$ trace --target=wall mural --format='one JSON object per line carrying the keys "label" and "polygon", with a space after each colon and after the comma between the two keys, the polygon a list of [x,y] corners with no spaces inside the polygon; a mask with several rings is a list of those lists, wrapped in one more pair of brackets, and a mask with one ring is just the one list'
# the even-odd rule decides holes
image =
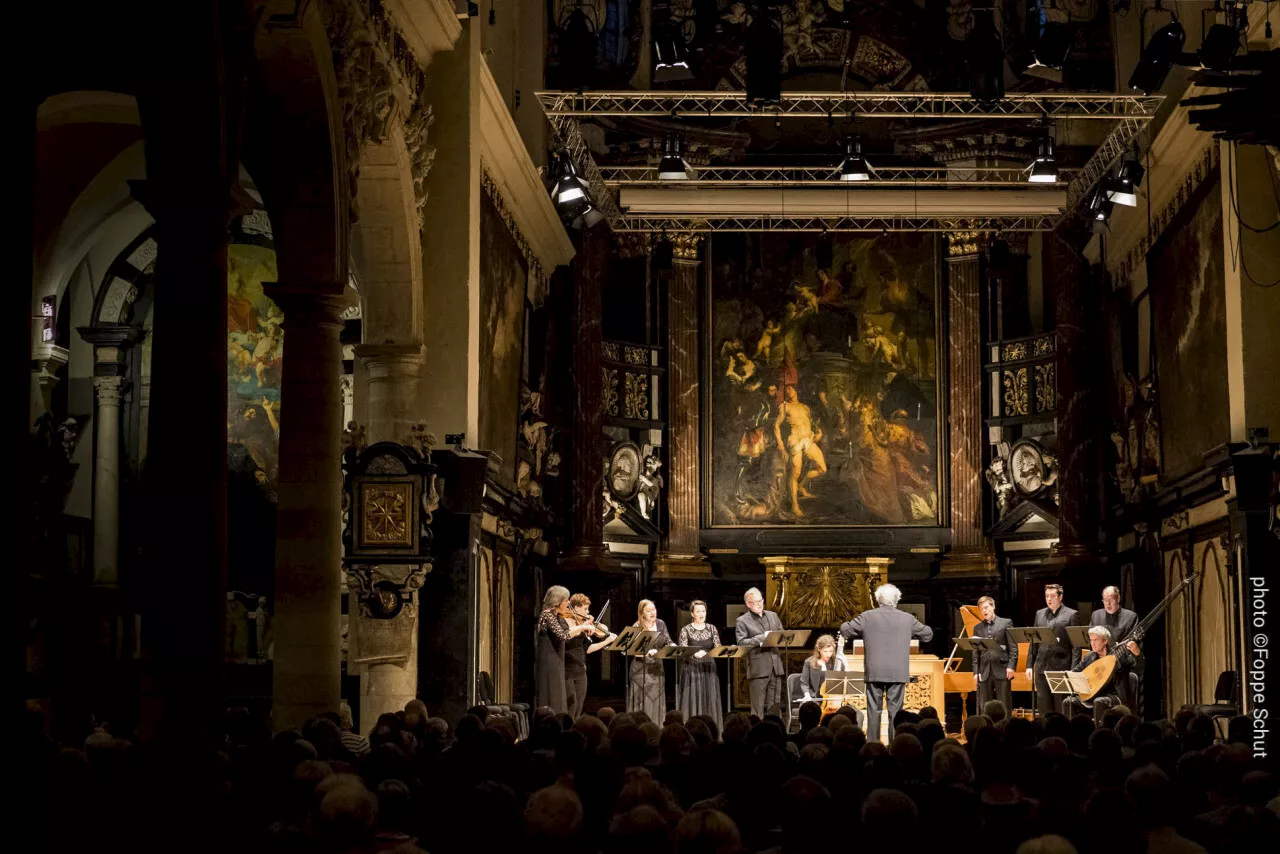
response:
{"label": "wall mural", "polygon": [[1225,295],[1223,256],[1223,230],[1219,174],[1216,170],[1200,186],[1146,257],[1154,316],[1156,360],[1162,440],[1162,476],[1175,479],[1201,467],[1203,453],[1230,439],[1227,385]]}
{"label": "wall mural", "polygon": [[517,420],[520,409],[520,390],[523,349],[525,299],[528,275],[526,263],[519,248],[488,194],[482,196],[480,230],[482,248],[480,274],[481,325],[479,347],[482,354],[491,354],[490,370],[480,373],[479,447],[500,454],[502,461],[500,477],[508,485],[514,485],[516,466]]}
{"label": "wall mural", "polygon": [[767,234],[717,235],[712,245],[706,352],[710,379],[704,445],[709,481],[709,517],[714,526],[797,525],[938,525],[937,243],[932,235],[838,236]]}
{"label": "wall mural", "polygon": [[260,211],[235,223],[228,252],[227,416],[228,436],[228,574],[232,589],[270,592],[274,574],[274,554],[281,403],[280,390],[283,349],[282,311],[264,292],[263,283],[278,280],[276,258],[265,213]]}

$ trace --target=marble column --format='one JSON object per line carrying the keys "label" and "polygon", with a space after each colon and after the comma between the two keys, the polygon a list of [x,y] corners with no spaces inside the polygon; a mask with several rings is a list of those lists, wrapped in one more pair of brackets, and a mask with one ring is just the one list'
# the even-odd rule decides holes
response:
{"label": "marble column", "polygon": [[569,518],[572,535],[567,561],[576,568],[596,568],[606,553],[603,546],[603,526],[604,450],[602,398],[603,385],[602,292],[611,248],[610,233],[607,226],[601,224],[582,233],[573,266],[573,300],[571,326],[573,334],[571,382],[576,392],[573,397],[573,433],[569,463],[571,476]]}
{"label": "marble column", "polygon": [[[425,349],[421,344],[362,344],[355,347],[355,355],[365,379],[364,388],[367,438],[370,444],[381,441],[405,441],[411,426],[419,420],[417,402],[419,374],[424,361]],[[409,701],[417,697],[418,675],[418,633],[413,631],[409,657],[403,662],[376,663],[365,666],[362,676],[359,705],[362,730],[369,733],[381,714],[401,711]],[[415,592],[413,608],[407,608],[394,619],[416,621],[417,597]],[[349,622],[357,620],[353,609],[349,615]],[[357,637],[358,629],[350,634]]]}
{"label": "marble column", "polygon": [[275,578],[273,724],[277,731],[300,728],[309,718],[338,709],[340,694],[341,652],[341,509],[342,355],[340,342],[343,283],[337,283],[328,294],[304,293],[278,285],[267,292],[283,309],[284,352],[281,382],[280,444]]}
{"label": "marble column", "polygon": [[1057,334],[1056,375],[1058,406],[1058,440],[1060,452],[1058,541],[1051,553],[1052,563],[1094,567],[1101,559],[1099,541],[1102,442],[1108,441],[1107,431],[1097,429],[1106,412],[1100,391],[1105,387],[1101,359],[1105,346],[1100,327],[1103,302],[1101,277],[1092,273],[1081,251],[1088,239],[1088,229],[1072,218],[1044,236],[1045,277],[1054,290]]}
{"label": "marble column", "polygon": [[698,333],[702,235],[690,232],[672,237],[672,275],[669,283],[667,321],[668,328],[667,413],[667,530],[657,562],[656,576],[710,576],[711,568],[699,548],[700,524],[700,402]]}
{"label": "marble column", "polygon": [[948,361],[949,371],[948,396],[950,500],[952,542],[950,551],[942,563],[942,572],[966,574],[995,573],[995,560],[989,539],[985,536],[983,518],[983,465],[982,460],[983,434],[981,338],[980,234],[958,231],[948,235]]}
{"label": "marble column", "polygon": [[130,326],[81,327],[78,332],[84,340],[94,346],[95,362],[93,383],[95,391],[95,433],[93,485],[93,584],[99,587],[116,587],[119,583],[120,493],[121,452],[121,404],[131,385],[127,377],[127,352],[141,338],[141,330]]}

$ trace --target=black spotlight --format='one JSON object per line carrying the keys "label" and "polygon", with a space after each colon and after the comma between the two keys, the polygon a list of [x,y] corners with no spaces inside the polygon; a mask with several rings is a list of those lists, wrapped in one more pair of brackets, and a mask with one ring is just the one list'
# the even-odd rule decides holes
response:
{"label": "black spotlight", "polygon": [[1201,64],[1206,68],[1218,71],[1226,71],[1240,46],[1240,33],[1231,23],[1218,23],[1210,27],[1201,44],[1198,53]]}
{"label": "black spotlight", "polygon": [[1054,183],[1058,181],[1058,171],[1053,151],[1053,142],[1051,137],[1046,133],[1039,143],[1037,156],[1030,165],[1030,169],[1027,180],[1031,183]]}
{"label": "black spotlight", "polygon": [[1139,161],[1136,151],[1125,155],[1115,176],[1107,179],[1103,184],[1107,199],[1116,204],[1133,207],[1137,205],[1136,190],[1145,174],[1145,170]]}
{"label": "black spotlight", "polygon": [[551,191],[551,198],[561,216],[573,219],[582,215],[591,205],[587,184],[578,174],[568,153],[560,153],[557,157],[556,170],[554,174],[555,182]]}
{"label": "black spotlight", "polygon": [[682,146],[680,138],[673,134],[665,136],[663,154],[659,164],[658,175],[659,180],[686,180],[690,177],[688,165],[682,155]]}
{"label": "black spotlight", "polygon": [[1143,51],[1142,55],[1129,80],[1129,87],[1148,95],[1160,88],[1163,84],[1173,65],[1182,57],[1186,36],[1185,31],[1180,23],[1174,20],[1155,32]]}
{"label": "black spotlight", "polygon": [[1105,188],[1100,185],[1090,197],[1088,208],[1089,214],[1095,223],[1105,223],[1109,218],[1113,210],[1114,205],[1106,196]]}
{"label": "black spotlight", "polygon": [[871,164],[862,156],[860,137],[855,136],[846,140],[846,156],[842,162],[840,178],[841,181],[867,181],[871,179],[873,170]]}
{"label": "black spotlight", "polygon": [[655,60],[653,82],[660,84],[694,79],[689,62],[688,50],[681,30],[670,18],[670,2],[654,2],[652,16],[653,47]]}
{"label": "black spotlight", "polygon": [[[1023,72],[1027,75],[1062,83],[1065,62],[1074,40],[1074,30],[1063,20],[1050,20],[1050,14],[1045,7],[1045,0],[1028,0],[1026,17],[1028,42],[1030,46],[1029,66]],[[1065,18],[1065,13],[1057,11],[1054,0],[1049,0],[1050,6],[1054,8],[1054,16]]]}
{"label": "black spotlight", "polygon": [[752,5],[752,18],[746,33],[746,93],[748,103],[756,105],[781,103],[781,67],[783,52],[783,40],[780,22],[774,9],[762,3]]}
{"label": "black spotlight", "polygon": [[973,98],[982,103],[994,103],[1004,98],[1004,51],[1002,39],[995,22],[995,12],[991,10],[973,10],[974,25],[966,41],[970,91]]}

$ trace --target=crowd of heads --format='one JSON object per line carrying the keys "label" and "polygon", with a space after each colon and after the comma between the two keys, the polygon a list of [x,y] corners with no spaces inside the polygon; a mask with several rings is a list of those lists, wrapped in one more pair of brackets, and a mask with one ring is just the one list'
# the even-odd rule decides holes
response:
{"label": "crowd of heads", "polygon": [[731,713],[722,722],[670,712],[663,721],[607,708],[576,718],[539,708],[526,729],[510,717],[478,706],[451,725],[414,700],[401,713],[380,716],[367,737],[354,732],[349,709],[315,718],[300,730],[271,734],[267,723],[241,710],[228,713],[220,750],[145,745],[100,728],[77,747],[60,747],[40,735],[35,721],[25,741],[51,850],[162,846],[215,850],[364,852],[494,850],[726,854],[813,851],[845,839],[851,845],[932,847],[982,840],[984,851],[1030,853],[1106,850],[1280,850],[1277,778],[1251,751],[1248,718],[1234,719],[1223,739],[1210,719],[1187,708],[1170,721],[1143,721],[1118,706],[1097,725],[1089,716],[1025,719],[993,700],[964,722],[962,738],[947,734],[935,708],[899,713],[889,745],[867,738],[852,707],[826,714],[816,702],[801,705],[791,733],[780,717]]}

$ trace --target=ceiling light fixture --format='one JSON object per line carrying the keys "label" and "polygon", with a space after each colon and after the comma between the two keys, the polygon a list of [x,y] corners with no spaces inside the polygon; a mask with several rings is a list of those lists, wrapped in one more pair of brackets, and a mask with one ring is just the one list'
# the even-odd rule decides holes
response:
{"label": "ceiling light fixture", "polygon": [[841,165],[840,181],[850,182],[871,180],[873,168],[869,162],[862,154],[860,136],[854,136],[846,140],[846,153]]}
{"label": "ceiling light fixture", "polygon": [[1052,138],[1046,130],[1038,145],[1038,154],[1029,166],[1028,183],[1057,183],[1059,175],[1056,162],[1053,152],[1053,143]]}
{"label": "ceiling light fixture", "polygon": [[1173,65],[1181,60],[1186,37],[1185,31],[1178,20],[1173,20],[1155,32],[1147,44],[1129,80],[1129,88],[1149,95],[1160,88],[1166,79]]}
{"label": "ceiling light fixture", "polygon": [[689,180],[689,167],[682,155],[682,146],[680,137],[674,134],[669,134],[664,138],[663,154],[660,161],[657,177],[661,180]]}
{"label": "ceiling light fixture", "polygon": [[694,77],[689,62],[688,50],[681,29],[670,19],[670,2],[654,2],[652,11],[653,47],[655,61],[653,81],[658,84],[690,80]]}
{"label": "ceiling light fixture", "polygon": [[1095,223],[1105,223],[1109,218],[1113,210],[1114,204],[1106,197],[1106,193],[1102,186],[1099,186],[1090,197],[1088,208],[1090,214]]}
{"label": "ceiling light fixture", "polygon": [[1131,207],[1135,207],[1137,203],[1136,190],[1145,174],[1145,170],[1140,162],[1136,151],[1132,151],[1123,158],[1115,176],[1107,179],[1103,185],[1106,198],[1113,203]]}
{"label": "ceiling light fixture", "polygon": [[1074,32],[1068,22],[1066,13],[1057,9],[1055,0],[1048,0],[1048,9],[1044,0],[1029,0],[1026,17],[1028,40],[1031,46],[1030,63],[1023,73],[1027,75],[1062,83],[1064,66],[1074,40]]}

